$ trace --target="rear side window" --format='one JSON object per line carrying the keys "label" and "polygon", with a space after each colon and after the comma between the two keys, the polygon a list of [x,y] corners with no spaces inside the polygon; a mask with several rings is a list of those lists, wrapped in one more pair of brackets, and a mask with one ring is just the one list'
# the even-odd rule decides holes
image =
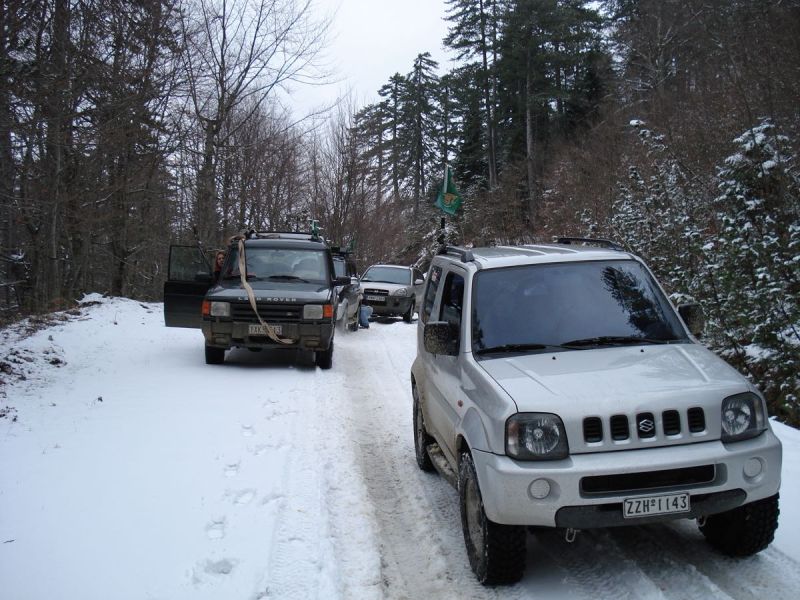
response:
{"label": "rear side window", "polygon": [[464,292],[464,279],[462,275],[454,272],[450,272],[446,276],[443,288],[439,320],[449,323],[455,332],[460,332]]}
{"label": "rear side window", "polygon": [[431,270],[427,285],[423,305],[422,319],[423,323],[427,322],[429,320],[433,307],[442,272],[441,267],[434,266]]}
{"label": "rear side window", "polygon": [[335,258],[333,260],[335,272],[335,277],[344,277],[347,275],[346,270],[346,264],[344,260]]}

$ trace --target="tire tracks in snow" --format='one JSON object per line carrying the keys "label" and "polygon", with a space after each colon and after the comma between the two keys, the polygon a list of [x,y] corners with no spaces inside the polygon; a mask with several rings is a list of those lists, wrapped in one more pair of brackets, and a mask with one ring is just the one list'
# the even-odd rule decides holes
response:
{"label": "tire tracks in snow", "polygon": [[[439,477],[418,471],[413,452],[409,371],[416,349],[399,342],[392,330],[402,325],[376,323],[367,334],[357,335],[340,345],[347,356],[345,384],[351,397],[352,436],[356,439],[367,490],[375,508],[382,560],[383,597],[391,599],[430,598],[599,598],[689,600],[714,599],[725,600],[786,599],[800,597],[800,571],[798,563],[773,547],[749,559],[729,559],[717,553],[705,542],[694,523],[678,523],[581,531],[575,544],[566,543],[562,530],[538,530],[528,537],[528,563],[524,579],[515,586],[488,589],[477,584],[470,569],[464,547],[456,492]],[[385,365],[391,365],[392,380],[388,379]],[[369,343],[358,338],[369,336]]]}
{"label": "tire tracks in snow", "polygon": [[[345,383],[350,399],[350,434],[357,444],[359,460],[369,496],[373,504],[380,540],[382,597],[392,600],[427,598],[522,598],[513,588],[497,589],[481,587],[476,581],[469,567],[461,533],[456,492],[437,476],[419,472],[414,459],[411,415],[409,366],[409,351],[399,344],[387,345],[388,328],[408,326],[399,322],[395,324],[372,324],[377,331],[364,332],[340,343],[340,361],[345,363]],[[370,369],[369,365],[391,365],[392,381],[385,381],[387,368]],[[364,343],[366,336],[375,339],[375,343]]]}

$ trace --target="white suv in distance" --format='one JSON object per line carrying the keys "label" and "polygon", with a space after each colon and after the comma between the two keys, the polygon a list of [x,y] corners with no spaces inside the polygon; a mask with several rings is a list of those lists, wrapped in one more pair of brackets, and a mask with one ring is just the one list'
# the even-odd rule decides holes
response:
{"label": "white suv in distance", "polygon": [[361,277],[361,286],[363,290],[362,304],[372,306],[373,314],[385,316],[402,316],[404,321],[410,323],[419,303],[424,282],[423,274],[417,268],[395,265],[376,264],[369,267]]}
{"label": "white suv in distance", "polygon": [[526,526],[561,527],[570,535],[581,529],[648,523],[677,519],[696,519],[709,543],[732,557],[755,554],[771,543],[777,525],[782,446],[770,429],[764,398],[750,382],[697,341],[703,321],[697,304],[674,309],[643,261],[608,242],[591,239],[604,247],[575,246],[576,238],[564,238],[563,244],[465,249],[448,247],[432,261],[418,326],[418,348],[411,374],[415,447],[419,468],[438,471],[459,490],[463,532],[470,564],[480,582],[487,584],[517,582],[524,570]]}

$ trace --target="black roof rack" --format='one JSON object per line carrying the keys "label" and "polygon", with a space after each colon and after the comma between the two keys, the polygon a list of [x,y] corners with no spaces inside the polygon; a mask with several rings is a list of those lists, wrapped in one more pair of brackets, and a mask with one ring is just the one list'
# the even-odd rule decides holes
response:
{"label": "black roof rack", "polygon": [[312,232],[284,231],[265,231],[247,230],[245,234],[246,239],[294,239],[314,241],[325,241],[320,236]]}
{"label": "black roof rack", "polygon": [[596,238],[570,237],[558,237],[556,243],[561,244],[570,245],[574,243],[581,243],[590,245],[594,245],[618,251],[624,251],[624,248],[620,245],[612,241],[604,239]]}
{"label": "black roof rack", "polygon": [[471,262],[475,260],[471,251],[467,249],[459,247],[445,245],[440,248],[438,252],[439,255],[452,254],[460,256],[462,263]]}

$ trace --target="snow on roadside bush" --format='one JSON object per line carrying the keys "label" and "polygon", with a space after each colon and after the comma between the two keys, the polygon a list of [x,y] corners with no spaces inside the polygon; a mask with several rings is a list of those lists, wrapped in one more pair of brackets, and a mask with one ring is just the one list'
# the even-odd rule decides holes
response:
{"label": "snow on roadside bush", "polygon": [[771,413],[800,426],[800,249],[800,176],[788,141],[768,119],[733,140],[734,149],[719,168],[714,181],[699,181],[671,152],[665,137],[648,129],[642,120],[630,121],[644,147],[646,160],[626,159],[626,178],[620,184],[609,223],[595,223],[585,217],[581,220],[593,236],[608,230],[613,239],[623,240],[630,250],[645,259],[676,301],[700,301],[708,319],[705,342],[755,381],[768,399]]}

